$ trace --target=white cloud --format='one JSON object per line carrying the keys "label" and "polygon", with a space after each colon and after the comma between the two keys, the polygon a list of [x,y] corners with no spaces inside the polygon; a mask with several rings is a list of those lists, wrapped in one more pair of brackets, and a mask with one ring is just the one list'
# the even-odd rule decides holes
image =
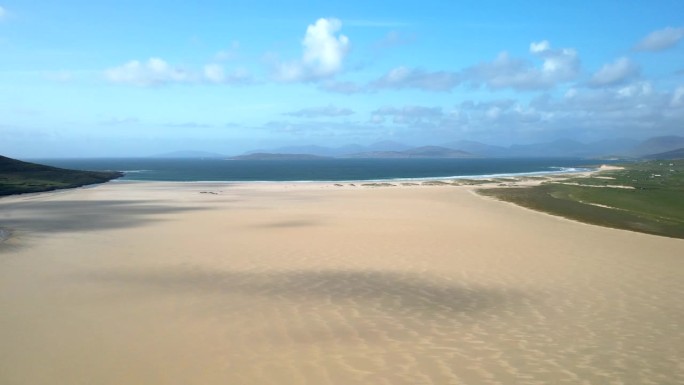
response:
{"label": "white cloud", "polygon": [[546,51],[550,49],[550,43],[546,40],[544,40],[540,42],[532,42],[530,45],[530,52],[535,53],[540,53]]}
{"label": "white cloud", "polygon": [[617,87],[591,88],[579,86],[571,89],[563,96],[541,95],[528,103],[507,99],[483,101],[464,101],[447,110],[434,106],[383,107],[371,112],[368,123],[380,127],[399,127],[407,134],[428,137],[433,144],[438,137],[452,138],[461,136],[476,140],[503,142],[552,140],[564,137],[587,141],[608,137],[643,137],[681,133],[681,123],[684,118],[684,85],[668,90],[658,89],[650,82],[640,81]]}
{"label": "white cloud", "polygon": [[672,97],[670,101],[670,105],[673,107],[684,107],[684,86],[678,86],[674,91]]}
{"label": "white cloud", "polygon": [[588,141],[609,137],[632,137],[636,138],[676,133],[681,132],[681,122],[684,117],[684,86],[674,90],[658,90],[648,82],[636,82],[620,88],[573,88],[563,96],[555,97],[548,94],[542,95],[527,103],[512,100],[470,101],[461,103],[437,122],[436,126],[455,135],[463,133],[474,140],[488,140],[505,142],[551,140],[565,137]]}
{"label": "white cloud", "polygon": [[639,83],[635,83],[619,88],[616,92],[618,97],[627,98],[631,98],[637,96],[647,96],[653,93],[653,88],[650,82],[640,82]]}
{"label": "white cloud", "polygon": [[[297,121],[296,122],[284,121],[270,121],[256,128],[267,130],[274,134],[282,134],[291,137],[304,136],[310,139],[320,138],[330,143],[331,138],[348,136],[363,133],[375,133],[377,128],[365,123],[357,122],[319,121],[315,120]],[[301,142],[295,144],[301,145]]]}
{"label": "white cloud", "polygon": [[398,107],[382,107],[371,112],[371,123],[379,123],[384,122],[384,118],[391,117],[394,124],[408,124],[415,125],[421,123],[435,123],[441,119],[444,115],[442,109],[438,107],[410,106]]}
{"label": "white cloud", "polygon": [[639,71],[638,66],[625,57],[621,57],[610,63],[606,64],[591,77],[590,85],[595,86],[602,86],[618,84],[623,82],[638,75]]}
{"label": "white cloud", "polygon": [[305,108],[297,111],[286,113],[284,115],[307,118],[330,117],[335,117],[348,116],[354,113],[351,109],[346,108],[342,108],[329,105],[330,106]]}
{"label": "white cloud", "polygon": [[530,104],[552,117],[548,122],[549,129],[562,130],[574,130],[587,133],[605,132],[613,130],[616,135],[637,137],[648,136],[681,130],[681,122],[684,117],[684,109],[679,109],[677,105],[678,91],[657,91],[649,82],[636,82],[620,88],[592,88],[575,89],[572,96],[555,100],[551,98],[539,99]]}
{"label": "white cloud", "polygon": [[447,123],[453,125],[465,128],[469,131],[474,131],[485,130],[493,125],[498,128],[527,126],[538,122],[543,119],[543,115],[530,106],[524,106],[509,99],[498,99],[500,100],[482,101],[477,102],[471,101],[462,102],[451,112],[450,119]]}
{"label": "white cloud", "polygon": [[225,79],[225,75],[224,70],[222,66],[217,64],[209,64],[204,67],[204,75],[206,79],[212,82],[219,83],[223,82]]}
{"label": "white cloud", "polygon": [[513,58],[506,52],[500,53],[493,61],[478,64],[463,71],[463,79],[475,85],[483,84],[492,89],[510,88],[521,90],[547,89],[564,82],[574,79],[579,74],[580,64],[578,54],[574,49],[566,48],[557,50],[553,49],[547,40],[530,43],[530,52],[543,60],[540,69],[523,60]]}
{"label": "white cloud", "polygon": [[133,60],[121,66],[112,68],[105,71],[106,78],[110,81],[116,83],[128,84],[138,86],[154,86],[177,82],[186,82],[191,80],[191,75],[185,70],[171,66],[164,60],[157,58],[151,58],[146,62],[141,62],[137,60]]}
{"label": "white cloud", "polygon": [[663,29],[652,32],[641,40],[635,45],[635,49],[639,51],[661,51],[675,46],[684,36],[684,27],[674,28],[668,27]]}
{"label": "white cloud", "polygon": [[327,76],[336,73],[341,69],[343,57],[346,55],[350,41],[343,34],[338,37],[334,35],[341,27],[341,22],[336,19],[319,19],[315,24],[308,27],[303,43],[305,49],[303,59],[304,64],[313,69],[318,75]]}
{"label": "white cloud", "polygon": [[455,72],[441,71],[430,72],[419,69],[404,67],[398,67],[393,69],[385,75],[370,84],[371,88],[378,89],[399,89],[412,88],[433,91],[450,91],[460,83],[459,75]]}
{"label": "white cloud", "polygon": [[542,75],[548,80],[553,82],[568,80],[573,78],[578,73],[579,67],[579,59],[575,50],[566,48],[556,51],[548,49],[538,53],[543,57]]}
{"label": "white cloud", "polygon": [[460,71],[428,71],[418,68],[413,68],[402,66],[393,69],[384,75],[363,87],[348,83],[346,87],[341,87],[342,84],[332,84],[322,88],[332,92],[351,93],[384,89],[418,89],[428,91],[450,92],[464,82],[475,86],[484,85],[492,89],[512,88],[519,90],[534,90],[551,88],[558,84],[572,80],[579,74],[580,68],[579,58],[575,50],[567,48],[554,50],[547,40],[539,42],[531,42],[530,47],[530,52],[542,60],[541,67],[535,67],[529,62],[511,57],[508,53],[502,52],[493,61],[478,64]]}
{"label": "white cloud", "polygon": [[108,69],[104,73],[106,79],[113,83],[117,83],[143,87],[158,86],[174,83],[195,83],[228,84],[235,85],[252,83],[253,79],[250,73],[243,69],[235,69],[229,72],[225,70],[223,65],[215,63],[211,63],[204,66],[201,71],[189,70],[174,66],[159,58],[151,58],[145,62],[133,60],[121,66]]}
{"label": "white cloud", "polygon": [[217,84],[246,84],[252,82],[252,78],[248,71],[241,69],[237,69],[229,73],[226,73],[224,68],[222,65],[213,63],[205,65],[203,71],[203,76],[206,81]]}
{"label": "white cloud", "polygon": [[342,24],[338,19],[330,18],[320,18],[313,24],[308,26],[304,39],[302,40],[303,52],[301,60],[279,64],[276,73],[276,79],[283,81],[312,81],[331,77],[340,72],[343,66],[343,60],[349,51],[349,40],[347,36],[338,34]]}
{"label": "white cloud", "polygon": [[[360,112],[353,113],[349,109],[333,105],[307,108],[285,114],[293,117],[291,122],[287,120],[256,126],[269,131],[269,135],[280,136],[304,143],[317,138],[328,143],[333,136],[339,140],[348,138],[352,141],[386,139],[390,132],[399,133],[398,141],[408,137],[421,138],[425,143],[438,144],[442,141],[446,142],[459,137],[495,143],[550,140],[565,137],[588,141],[604,137],[642,137],[680,133],[684,114],[684,85],[668,90],[657,89],[656,85],[643,80],[618,87],[589,88],[578,85],[566,92],[565,96],[541,95],[528,103],[509,99],[466,101],[445,109],[435,105],[399,105],[382,107],[362,116],[359,120],[349,119],[345,116],[359,116]],[[191,123],[167,126],[205,129],[206,125]],[[135,120],[122,119],[109,122],[115,124],[136,126]]]}

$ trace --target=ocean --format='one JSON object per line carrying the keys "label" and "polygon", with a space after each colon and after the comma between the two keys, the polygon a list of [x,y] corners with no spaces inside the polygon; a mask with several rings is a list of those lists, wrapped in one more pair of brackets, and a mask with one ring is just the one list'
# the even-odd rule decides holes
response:
{"label": "ocean", "polygon": [[214,159],[168,159],[146,158],[103,158],[99,159],[36,159],[31,161],[63,168],[86,170],[114,170],[126,172],[122,180],[153,181],[181,181],[188,182],[211,181],[337,181],[402,180],[436,178],[466,178],[568,172],[588,170],[596,167],[590,160],[582,159],[541,158],[525,159],[501,159],[497,158],[481,159],[363,159],[280,160],[236,160]]}

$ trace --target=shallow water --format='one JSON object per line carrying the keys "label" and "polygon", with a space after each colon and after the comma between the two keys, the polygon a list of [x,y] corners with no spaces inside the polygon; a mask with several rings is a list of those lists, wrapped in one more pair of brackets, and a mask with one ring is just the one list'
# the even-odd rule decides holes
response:
{"label": "shallow water", "polygon": [[541,158],[527,159],[520,158],[512,159],[486,158],[470,159],[333,159],[311,160],[239,160],[213,159],[162,159],[140,158],[119,158],[117,159],[41,159],[35,161],[59,167],[88,170],[116,170],[126,172],[124,180],[185,181],[342,181],[365,180],[440,178],[487,176],[505,176],[514,174],[554,173],[580,171],[593,161],[584,159]]}

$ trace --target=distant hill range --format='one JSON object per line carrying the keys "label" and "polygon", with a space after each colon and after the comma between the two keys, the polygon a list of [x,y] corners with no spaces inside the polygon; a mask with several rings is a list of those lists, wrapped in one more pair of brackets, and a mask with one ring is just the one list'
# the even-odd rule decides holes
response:
{"label": "distant hill range", "polygon": [[437,146],[424,146],[400,151],[382,151],[362,152],[360,153],[347,155],[348,158],[463,158],[474,157],[474,155],[468,152]]}
{"label": "distant hill range", "polygon": [[169,158],[225,158],[237,160],[278,159],[364,158],[471,158],[475,157],[492,158],[523,158],[546,157],[602,159],[610,158],[621,159],[634,159],[648,157],[654,154],[659,154],[684,148],[684,136],[663,136],[640,141],[627,138],[616,138],[587,143],[566,139],[562,139],[546,142],[520,145],[496,146],[474,141],[460,141],[445,143],[439,146],[428,146],[414,147],[391,141],[383,141],[369,145],[349,144],[337,147],[329,147],[314,145],[290,146],[250,151],[245,154],[231,157],[215,153],[196,151],[185,151],[162,154],[156,157]]}
{"label": "distant hill range", "polygon": [[176,151],[154,155],[150,158],[195,158],[195,159],[200,158],[225,158],[226,155],[218,153],[202,151]]}
{"label": "distant hill range", "polygon": [[644,158],[649,159],[660,160],[683,159],[684,159],[684,148],[680,148],[675,150],[644,156]]}
{"label": "distant hill range", "polygon": [[627,154],[637,157],[641,157],[668,152],[684,148],[684,137],[676,136],[664,136],[658,137],[651,138],[640,143],[629,150]]}
{"label": "distant hill range", "polygon": [[35,192],[51,191],[57,189],[70,188],[99,183],[103,183],[123,176],[123,173],[116,171],[88,171],[70,170],[26,162],[2,156],[0,156],[0,195],[6,195]]}
{"label": "distant hill range", "polygon": [[237,156],[227,158],[233,160],[307,160],[326,159],[331,158],[322,156],[307,154],[292,154],[270,153],[253,153],[251,154]]}
{"label": "distant hill range", "polygon": [[307,154],[328,157],[347,157],[354,154],[389,151],[401,151],[410,149],[414,147],[391,141],[382,141],[367,146],[356,144],[349,144],[338,147],[329,147],[314,145],[291,146],[281,147],[270,149],[262,149],[249,151],[245,154],[260,153],[289,154]]}

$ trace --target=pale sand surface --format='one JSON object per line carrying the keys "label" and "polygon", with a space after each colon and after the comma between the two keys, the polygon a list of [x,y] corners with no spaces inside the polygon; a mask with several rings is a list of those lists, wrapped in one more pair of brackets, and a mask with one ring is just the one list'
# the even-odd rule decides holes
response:
{"label": "pale sand surface", "polygon": [[111,183],[99,187],[0,199],[0,225],[13,229],[11,238],[0,245],[0,385],[157,384],[684,384],[684,241],[581,224],[478,196],[470,188],[449,186],[366,188],[336,187],[331,184],[221,184]]}

